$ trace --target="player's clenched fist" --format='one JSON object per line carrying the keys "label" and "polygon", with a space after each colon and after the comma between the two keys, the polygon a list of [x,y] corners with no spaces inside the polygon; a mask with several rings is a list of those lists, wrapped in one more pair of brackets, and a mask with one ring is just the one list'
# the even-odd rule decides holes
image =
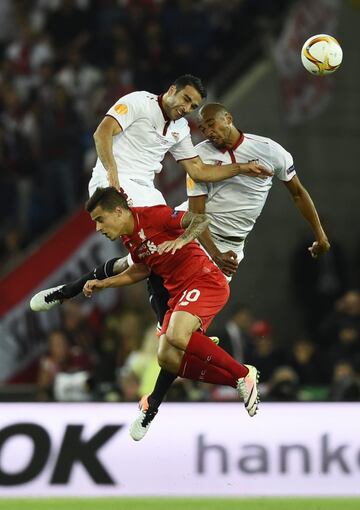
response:
{"label": "player's clenched fist", "polygon": [[102,281],[98,280],[94,279],[96,280],[88,280],[84,286],[83,288],[83,292],[86,297],[92,297],[93,292],[104,289],[104,285]]}
{"label": "player's clenched fist", "polygon": [[323,238],[319,240],[314,242],[313,242],[312,246],[308,248],[308,250],[313,258],[316,258],[326,253],[330,248],[330,244],[327,238]]}

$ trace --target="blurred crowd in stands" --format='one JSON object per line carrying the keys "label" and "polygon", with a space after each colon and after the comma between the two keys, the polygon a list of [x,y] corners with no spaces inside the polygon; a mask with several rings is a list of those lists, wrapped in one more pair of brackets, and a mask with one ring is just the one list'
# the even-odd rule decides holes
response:
{"label": "blurred crowd in stands", "polygon": [[[2,268],[22,254],[25,247],[74,210],[87,194],[87,184],[95,157],[92,135],[100,119],[118,97],[137,89],[158,92],[164,91],[176,76],[189,72],[202,77],[207,85],[234,57],[234,48],[242,47],[267,23],[271,23],[290,2],[283,1],[209,0],[194,2],[190,0],[33,0],[0,0],[0,209],[0,260]],[[315,269],[323,273],[314,275],[312,261],[305,251],[306,261],[294,255],[294,288],[299,308],[304,310],[304,334],[296,333],[285,342],[278,342],[270,321],[254,317],[250,306],[236,305],[227,321],[215,321],[209,332],[220,337],[222,346],[238,360],[256,365],[261,372],[262,399],[271,401],[314,400],[360,400],[360,292],[349,289],[342,271],[345,265],[335,247]],[[122,307],[103,317],[99,312],[87,318],[78,300],[63,304],[61,329],[52,330],[47,339],[47,352],[35,361],[28,373],[13,381],[33,383],[33,397],[39,400],[74,400],[137,401],[142,394],[150,392],[158,370],[156,358],[155,322],[147,303],[137,307]],[[169,393],[168,400],[237,400],[236,391],[178,379]]]}
{"label": "blurred crowd in stands", "polygon": [[[121,300],[111,313],[104,314],[97,309],[88,317],[79,299],[68,301],[61,306],[61,327],[50,331],[46,340],[48,349],[29,367],[13,379],[12,383],[29,383],[30,392],[23,396],[25,400],[54,401],[137,401],[143,394],[151,392],[158,373],[156,327],[155,318],[143,292],[140,299],[127,296],[119,291]],[[348,290],[339,297],[313,328],[300,334],[296,331],[290,332],[286,341],[279,342],[271,323],[267,320],[256,318],[248,304],[234,304],[227,319],[216,318],[207,334],[220,337],[220,345],[239,361],[257,366],[261,373],[261,401],[360,401],[360,291]],[[237,401],[236,389],[198,383],[178,378],[168,394],[169,401]],[[125,304],[130,301],[134,304],[130,307]]]}

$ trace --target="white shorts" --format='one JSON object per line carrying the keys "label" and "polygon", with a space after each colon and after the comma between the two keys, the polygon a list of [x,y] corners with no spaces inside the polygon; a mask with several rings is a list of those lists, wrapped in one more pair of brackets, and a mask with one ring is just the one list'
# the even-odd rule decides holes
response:
{"label": "white shorts", "polygon": [[[139,180],[126,179],[120,177],[120,184],[127,194],[130,200],[129,205],[136,207],[162,205],[166,205],[166,202],[161,192],[154,187],[153,183]],[[93,173],[88,186],[90,197],[95,192],[96,188],[109,186],[106,174],[98,176],[100,175]]]}

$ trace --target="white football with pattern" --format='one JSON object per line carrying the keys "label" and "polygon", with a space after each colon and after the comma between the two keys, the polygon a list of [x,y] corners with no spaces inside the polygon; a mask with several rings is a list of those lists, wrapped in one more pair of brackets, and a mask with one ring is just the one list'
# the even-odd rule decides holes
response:
{"label": "white football with pattern", "polygon": [[304,66],[307,71],[314,75],[321,76],[333,73],[339,68],[343,58],[343,52],[341,46],[335,38],[326,34],[319,34],[311,37],[304,43],[301,52],[301,59]]}

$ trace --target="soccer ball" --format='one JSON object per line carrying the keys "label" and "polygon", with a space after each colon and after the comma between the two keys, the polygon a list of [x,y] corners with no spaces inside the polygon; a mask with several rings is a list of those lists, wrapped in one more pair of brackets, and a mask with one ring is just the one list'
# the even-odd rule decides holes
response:
{"label": "soccer ball", "polygon": [[311,36],[304,44],[301,51],[301,60],[306,70],[312,74],[320,76],[332,73],[337,70],[341,63],[342,62],[343,54],[341,46],[335,38],[329,35],[323,34]]}

